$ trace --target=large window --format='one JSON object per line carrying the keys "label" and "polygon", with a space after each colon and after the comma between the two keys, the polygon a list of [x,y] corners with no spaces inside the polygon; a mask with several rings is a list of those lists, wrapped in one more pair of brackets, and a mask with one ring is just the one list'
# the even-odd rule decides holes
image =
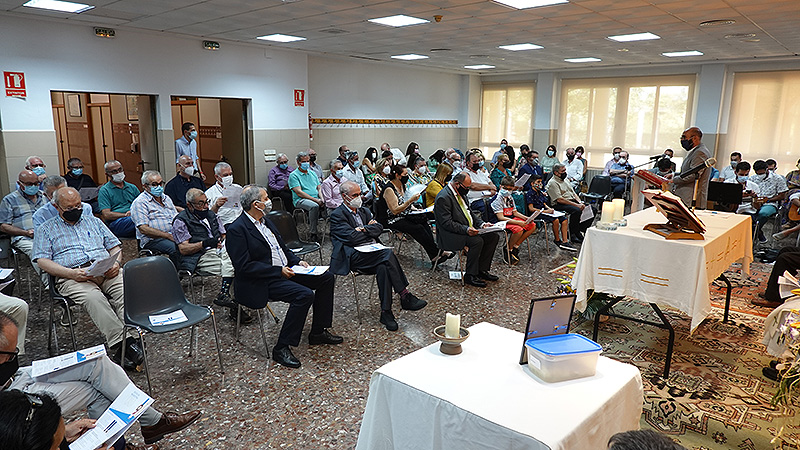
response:
{"label": "large window", "polygon": [[[484,85],[482,99],[481,132],[481,147],[486,151],[493,152],[499,148],[500,139],[505,139],[517,149],[521,144],[530,144],[533,121],[534,86],[530,85]],[[487,154],[487,158],[492,156]]]}
{"label": "large window", "polygon": [[734,79],[727,138],[720,140],[722,144],[718,159],[727,162],[732,151],[742,152],[743,159],[752,163],[756,160],[774,158],[778,163],[778,172],[784,175],[795,168],[800,152],[800,70],[780,72],[736,73]]}
{"label": "large window", "polygon": [[659,153],[665,149],[678,147],[680,134],[688,126],[695,76],[677,76],[563,80],[562,85],[562,100],[560,121],[559,148],[561,156],[567,147],[582,145],[586,148],[589,164],[594,167],[602,167],[610,156],[612,147],[619,146],[631,153],[631,162],[635,164],[646,161],[648,156]]}

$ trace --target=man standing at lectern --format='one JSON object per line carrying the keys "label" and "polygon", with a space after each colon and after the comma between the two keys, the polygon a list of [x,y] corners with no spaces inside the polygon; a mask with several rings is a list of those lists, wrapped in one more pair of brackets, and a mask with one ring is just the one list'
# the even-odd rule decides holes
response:
{"label": "man standing at lectern", "polygon": [[[685,177],[677,175],[673,178],[673,193],[681,198],[687,207],[691,208],[693,198],[696,198],[696,207],[701,210],[706,208],[709,183],[710,180],[707,167],[701,170]],[[684,131],[680,139],[681,146],[688,152],[681,167],[680,174],[688,172],[692,168],[704,164],[706,160],[711,157],[710,153],[706,146],[702,143],[702,131],[696,127],[691,127]],[[695,184],[697,181],[697,192],[695,197]]]}

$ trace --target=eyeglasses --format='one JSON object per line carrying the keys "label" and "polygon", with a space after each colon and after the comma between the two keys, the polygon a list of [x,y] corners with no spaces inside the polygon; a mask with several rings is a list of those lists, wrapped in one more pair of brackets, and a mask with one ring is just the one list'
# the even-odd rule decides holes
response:
{"label": "eyeglasses", "polygon": [[107,171],[108,174],[113,175],[118,173],[122,173],[123,172],[123,168],[121,167],[117,168],[119,169],[115,169]]}
{"label": "eyeglasses", "polygon": [[38,186],[39,184],[39,182],[38,181],[34,182],[30,182],[30,183],[20,181],[20,183],[24,186]]}
{"label": "eyeglasses", "polygon": [[17,348],[14,352],[10,352],[0,351],[0,355],[10,355],[10,357],[6,360],[3,363],[13,361],[18,358],[19,353],[19,349]]}
{"label": "eyeglasses", "polygon": [[163,186],[165,184],[162,180],[162,182],[155,182],[146,184],[152,187],[156,187]]}
{"label": "eyeglasses", "polygon": [[25,428],[24,435],[26,435],[30,427],[33,417],[35,413],[36,409],[43,406],[43,402],[40,396],[36,394],[24,393],[24,394],[29,402],[29,410],[25,422]]}
{"label": "eyeglasses", "polygon": [[197,207],[205,207],[210,205],[210,201],[208,200],[204,200],[206,201],[196,201],[192,202],[193,205]]}
{"label": "eyeglasses", "polygon": [[46,167],[44,163],[40,163],[38,164],[31,164],[29,165],[33,168],[38,167]]}

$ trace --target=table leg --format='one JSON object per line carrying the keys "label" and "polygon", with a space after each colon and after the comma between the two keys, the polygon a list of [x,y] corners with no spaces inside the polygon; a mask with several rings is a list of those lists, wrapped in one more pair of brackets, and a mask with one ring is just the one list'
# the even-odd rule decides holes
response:
{"label": "table leg", "polygon": [[726,283],[726,299],[724,311],[723,323],[727,323],[729,316],[729,310],[731,297],[732,285],[728,278],[723,274],[718,275],[720,276],[717,279],[722,281]]}

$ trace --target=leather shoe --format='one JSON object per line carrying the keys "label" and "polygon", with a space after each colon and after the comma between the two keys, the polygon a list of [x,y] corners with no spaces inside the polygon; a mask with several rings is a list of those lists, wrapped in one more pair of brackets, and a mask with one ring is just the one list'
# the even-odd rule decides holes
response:
{"label": "leather shoe", "polygon": [[423,308],[427,305],[427,302],[418,298],[414,295],[410,293],[405,293],[407,294],[401,297],[401,305],[402,309],[407,310],[414,311],[419,310]]}
{"label": "leather shoe", "polygon": [[141,433],[146,445],[152,444],[163,438],[167,434],[179,431],[187,427],[198,419],[202,414],[198,409],[184,414],[179,414],[171,412],[162,413],[162,418],[155,424],[151,426],[141,426]]}
{"label": "leather shoe", "polygon": [[213,302],[215,305],[223,307],[236,308],[237,304],[233,301],[229,294],[228,296],[221,291]]}
{"label": "leather shoe", "polygon": [[139,365],[143,364],[144,360],[144,352],[141,344],[137,338],[131,337],[127,337],[126,342],[126,359],[129,358],[135,363]]}
{"label": "leather shoe", "polygon": [[464,282],[469,285],[477,287],[486,287],[487,285],[485,281],[481,280],[478,276],[469,274],[465,274],[464,277]]}
{"label": "leather shoe", "polygon": [[332,345],[340,344],[343,342],[343,338],[339,336],[334,335],[325,328],[321,333],[317,334],[309,334],[308,337],[309,341],[309,345],[331,344]]}
{"label": "leather shoe", "polygon": [[763,368],[762,369],[762,375],[767,378],[769,379],[777,382],[781,380],[782,376],[778,370],[774,368],[770,367],[765,367]]}
{"label": "leather shoe", "polygon": [[[253,317],[247,313],[243,308],[241,312],[240,325],[248,325],[254,321]],[[230,308],[229,313],[230,311],[230,317],[233,321],[237,321],[238,308],[235,306]]]}
{"label": "leather shoe", "polygon": [[765,307],[770,308],[777,308],[777,307],[782,305],[783,303],[784,302],[776,301],[778,302],[771,301],[764,299],[751,299],[751,303],[757,306]]}
{"label": "leather shoe", "polygon": [[131,443],[126,443],[125,448],[125,450],[159,450],[160,447],[157,444],[147,445],[142,446]]}
{"label": "leather shoe", "polygon": [[492,281],[492,282],[500,280],[499,279],[499,277],[490,273],[487,271],[481,271],[483,272],[479,272],[478,277],[483,280],[488,281]]}
{"label": "leather shoe", "polygon": [[387,331],[395,331],[399,328],[394,316],[391,310],[382,310],[379,321],[386,326]]}
{"label": "leather shoe", "polygon": [[132,361],[126,348],[126,352],[124,364],[121,362],[121,358],[122,342],[110,348],[111,359],[115,364],[119,365],[128,371],[136,372],[140,371],[139,369],[139,365]]}
{"label": "leather shoe", "polygon": [[288,346],[280,348],[274,348],[272,354],[272,359],[278,363],[284,366],[292,368],[297,368],[301,367],[301,363],[293,354]]}

